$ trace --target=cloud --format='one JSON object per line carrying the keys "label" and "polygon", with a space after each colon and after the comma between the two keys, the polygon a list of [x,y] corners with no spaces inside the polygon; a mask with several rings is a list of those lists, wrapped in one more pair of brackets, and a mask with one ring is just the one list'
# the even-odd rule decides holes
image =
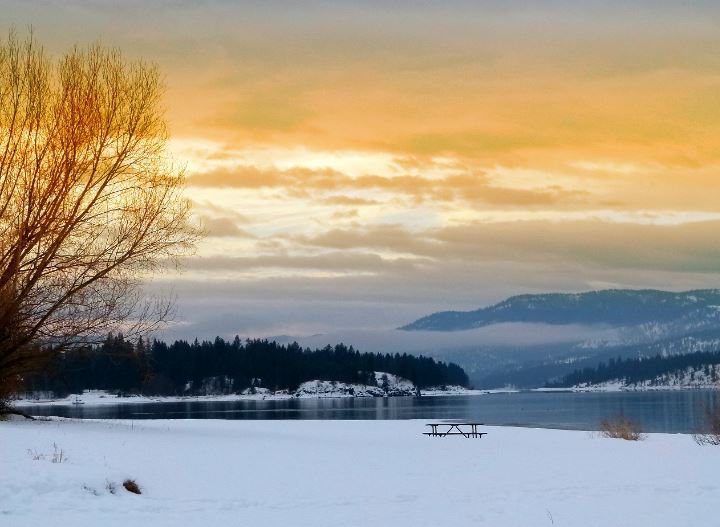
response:
{"label": "cloud", "polygon": [[367,228],[332,229],[316,235],[288,237],[286,238],[301,245],[341,250],[364,249],[370,249],[390,251],[401,254],[413,254],[426,257],[432,257],[442,250],[439,243],[427,237],[427,233],[421,233],[413,232],[400,225],[379,225]]}
{"label": "cloud", "polygon": [[265,142],[333,149],[382,150],[424,156],[446,153],[492,163],[556,159],[558,153],[621,154],[620,162],[656,159],[686,163],[719,160],[717,54],[716,2],[631,2],[630,9],[622,2],[454,2],[451,10],[441,1],[404,4],[375,2],[370,9],[356,2],[316,2],[295,5],[291,2],[205,2],[200,6],[163,2],[148,6],[138,1],[110,7],[101,2],[66,1],[67,9],[13,0],[5,10],[8,25],[23,27],[32,21],[40,38],[50,39],[48,48],[54,52],[76,41],[89,43],[101,37],[132,55],[156,61],[168,78],[168,107],[174,134],[193,138],[199,134],[238,144]]}
{"label": "cloud", "polygon": [[[470,224],[412,231],[400,225],[358,226],[348,229],[332,229],[314,236],[282,237],[282,243],[264,244],[265,255],[194,257],[185,264],[188,273],[179,277],[165,276],[150,287],[161,287],[165,281],[172,283],[181,303],[183,316],[195,322],[192,331],[219,331],[220,326],[247,334],[304,334],[348,328],[394,327],[425,314],[442,309],[471,309],[492,303],[514,294],[533,292],[582,291],[605,287],[654,288],[677,290],[716,287],[720,282],[720,249],[706,243],[720,228],[720,221],[665,225],[639,225],[595,221],[573,222],[534,221],[497,224]],[[213,320],[204,318],[203,305],[213,305]],[[255,312],[249,307],[263,301],[266,312]],[[246,305],[239,312],[236,305],[240,298]]]}
{"label": "cloud", "polygon": [[213,216],[225,217],[226,218],[231,218],[234,223],[247,224],[252,220],[245,215],[232,209],[207,200],[199,202],[193,202],[194,212],[209,213]]}
{"label": "cloud", "polygon": [[396,225],[381,225],[368,228],[334,229],[312,236],[297,236],[292,239],[299,245],[341,250],[360,249],[382,250],[432,259],[447,267],[452,261],[466,262],[470,265],[484,261],[507,261],[594,266],[609,269],[621,269],[625,268],[692,273],[720,273],[720,247],[708,244],[720,228],[720,221],[695,222],[676,225],[645,225],[596,221],[516,221],[518,222],[475,223],[415,231]]}
{"label": "cloud", "polygon": [[263,170],[259,168],[251,166],[240,166],[233,169],[220,169],[208,172],[195,173],[191,174],[187,177],[187,182],[188,186],[207,187],[230,188],[247,188],[254,189],[266,187],[272,187],[285,184],[289,179],[288,175],[282,171],[277,171]]}
{"label": "cloud", "polygon": [[[304,299],[302,318],[321,320],[331,309],[311,315],[313,301],[362,299],[375,310],[401,310],[408,304],[469,306],[520,291],[588,289],[597,285],[683,287],[718,285],[717,222],[686,222],[720,212],[720,64],[717,2],[632,1],[470,2],[372,2],[372,9],[359,2],[169,2],[91,3],[74,0],[55,5],[11,0],[3,13],[7,23],[22,28],[31,23],[51,54],[100,38],[131,56],[157,62],[167,81],[166,105],[174,139],[223,145],[214,152],[178,151],[180,161],[188,160],[190,192],[212,238],[200,245],[199,253],[227,250],[228,259],[190,262],[191,277],[177,281],[191,299],[243,297],[275,300]],[[269,153],[285,149],[313,153],[315,166],[280,164]],[[676,215],[685,222],[679,225],[639,225],[642,214]],[[379,171],[371,158],[395,158],[393,166]],[[491,219],[517,217],[526,221],[479,222],[485,212]],[[625,212],[622,223],[596,220],[600,210],[604,219]],[[331,161],[346,152],[354,153],[345,165]],[[538,222],[535,215],[560,219]]]}
{"label": "cloud", "polygon": [[430,264],[430,259],[419,257],[384,258],[379,255],[366,252],[332,251],[326,253],[311,255],[298,255],[280,254],[249,256],[215,256],[187,258],[184,262],[184,267],[191,271],[202,271],[218,275],[222,272],[279,269],[319,270],[345,272],[352,271],[371,273],[388,272],[406,272],[415,269],[419,266]]}
{"label": "cloud", "polygon": [[[393,328],[432,312],[448,309],[470,310],[499,301],[512,294],[566,291],[585,291],[597,288],[601,284],[619,287],[683,290],[718,286],[720,274],[660,271],[636,269],[608,269],[561,261],[539,265],[535,262],[499,261],[464,262],[453,260],[442,266],[419,266],[411,271],[405,270],[337,276],[282,276],[242,278],[215,273],[212,278],[187,278],[173,281],[173,289],[179,300],[181,318],[196,324],[189,336],[205,336],[228,332],[238,332],[245,335],[308,334],[341,330],[347,328]],[[160,287],[163,283],[155,281],[151,286]]]}
{"label": "cloud", "polygon": [[330,205],[353,206],[367,206],[376,205],[382,203],[378,200],[370,199],[355,196],[339,195],[332,195],[322,199],[323,203]]}
{"label": "cloud", "polygon": [[202,228],[207,236],[211,237],[234,238],[256,238],[253,234],[245,230],[238,227],[234,219],[223,217],[216,218],[205,216],[201,216],[199,219]]}
{"label": "cloud", "polygon": [[560,204],[582,203],[585,193],[577,190],[566,190],[557,185],[536,189],[525,189],[500,186],[492,182],[486,174],[477,171],[438,177],[403,174],[395,176],[365,175],[354,177],[329,168],[316,170],[299,167],[288,169],[263,169],[253,166],[240,165],[234,168],[222,168],[190,175],[187,181],[189,186],[246,189],[280,189],[292,197],[317,199],[328,204],[347,205],[362,205],[375,204],[376,200],[340,195],[322,196],[327,192],[337,192],[355,193],[367,191],[383,192],[387,197],[400,196],[411,198],[418,202],[456,201],[514,207],[527,207]]}

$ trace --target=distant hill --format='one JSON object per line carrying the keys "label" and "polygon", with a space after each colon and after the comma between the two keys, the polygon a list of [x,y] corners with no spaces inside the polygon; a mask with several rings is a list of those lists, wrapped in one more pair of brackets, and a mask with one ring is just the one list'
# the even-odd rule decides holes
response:
{"label": "distant hill", "polygon": [[587,325],[601,324],[618,327],[646,324],[664,324],[683,319],[702,319],[706,317],[715,318],[720,310],[720,290],[714,289],[673,292],[654,290],[638,290],[614,289],[572,294],[530,294],[514,296],[497,304],[472,311],[450,311],[438,312],[419,319],[398,329],[409,331],[457,331],[473,329],[499,323],[521,322],[560,325],[576,324]]}
{"label": "distant hill", "polygon": [[596,366],[577,369],[558,380],[546,383],[546,387],[584,387],[601,386],[610,384],[623,387],[641,388],[664,387],[717,387],[720,380],[720,351],[710,351],[664,356],[659,354],[651,357],[642,357],[625,359],[619,358],[600,363]]}

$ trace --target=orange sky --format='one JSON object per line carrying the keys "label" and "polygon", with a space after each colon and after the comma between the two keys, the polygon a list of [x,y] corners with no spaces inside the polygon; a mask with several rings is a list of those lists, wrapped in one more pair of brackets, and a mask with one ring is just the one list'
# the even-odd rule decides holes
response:
{"label": "orange sky", "polygon": [[[400,323],[429,309],[474,307],[518,291],[581,290],[603,287],[653,287],[674,289],[717,286],[720,257],[716,234],[720,223],[720,10],[710,2],[629,1],[585,2],[555,0],[543,2],[423,2],[289,2],[125,3],[115,6],[105,2],[4,2],[3,19],[21,29],[30,24],[52,52],[97,39],[159,64],[167,79],[167,113],[172,130],[171,153],[188,167],[188,193],[209,233],[183,276],[169,278],[183,303],[204,302],[227,314],[238,309],[238,301],[269,303],[268,315],[231,319],[216,331],[249,333],[325,331],[328,325],[325,307],[297,322],[282,306],[333,304],[348,315],[332,324],[363,326]],[[354,315],[357,304],[397,306],[395,318]]]}

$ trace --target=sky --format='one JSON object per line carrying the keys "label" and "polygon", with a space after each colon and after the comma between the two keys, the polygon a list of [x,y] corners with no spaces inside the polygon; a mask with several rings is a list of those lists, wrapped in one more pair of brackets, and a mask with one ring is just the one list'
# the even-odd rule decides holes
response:
{"label": "sky", "polygon": [[477,1],[381,1],[111,2],[69,0],[28,2],[0,0],[0,27],[32,28],[52,55],[77,44],[100,42],[159,65],[167,85],[165,104],[171,135],[169,153],[187,168],[187,194],[208,234],[180,274],[166,273],[149,286],[177,296],[178,315],[167,335],[183,337],[305,335],[341,330],[388,330],[436,310],[477,308],[515,293],[584,290],[615,287],[682,289],[717,287],[720,283],[720,3],[708,1],[617,0]]}

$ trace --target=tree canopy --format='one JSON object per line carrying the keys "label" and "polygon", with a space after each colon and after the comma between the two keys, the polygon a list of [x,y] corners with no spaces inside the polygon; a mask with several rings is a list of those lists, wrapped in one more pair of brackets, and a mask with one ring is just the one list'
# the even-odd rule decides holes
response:
{"label": "tree canopy", "polygon": [[446,363],[426,357],[403,354],[364,353],[343,344],[313,350],[294,344],[282,345],[272,341],[255,339],[243,341],[237,337],[232,341],[217,338],[211,341],[176,341],[170,344],[156,340],[148,342],[141,338],[132,343],[121,335],[108,335],[102,345],[73,350],[58,355],[46,371],[29,379],[27,388],[36,391],[51,391],[58,395],[81,392],[86,389],[99,389],[133,393],[169,395],[217,393],[235,393],[247,388],[262,387],[274,390],[293,390],[303,382],[315,379],[374,385],[376,371],[394,374],[412,381],[418,387],[450,385],[468,386],[468,378],[463,369],[452,363]]}
{"label": "tree canopy", "polygon": [[22,42],[12,31],[0,48],[0,402],[25,376],[39,369],[52,353],[84,343],[122,327],[127,334],[150,329],[169,315],[169,302],[144,299],[140,291],[141,280],[155,271],[164,261],[171,261],[190,249],[197,233],[189,224],[190,202],[182,196],[183,174],[169,163],[165,151],[168,135],[161,103],[164,88],[155,65],[126,60],[120,52],[97,45],[82,49],[75,47],[56,60],[49,58],[32,35]]}

